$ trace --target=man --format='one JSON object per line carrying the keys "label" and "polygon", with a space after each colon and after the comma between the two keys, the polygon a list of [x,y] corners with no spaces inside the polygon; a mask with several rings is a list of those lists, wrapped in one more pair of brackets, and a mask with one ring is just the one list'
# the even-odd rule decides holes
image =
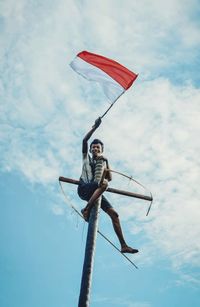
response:
{"label": "man", "polygon": [[[132,248],[127,245],[123,236],[118,214],[113,208],[103,194],[103,192],[107,189],[108,185],[108,181],[112,180],[111,172],[109,170],[109,166],[108,161],[103,155],[103,143],[97,139],[93,140],[90,146],[89,150],[92,156],[88,155],[88,141],[97,128],[101,125],[101,118],[98,118],[95,122],[90,131],[86,135],[83,140],[82,146],[83,162],[82,173],[80,178],[80,182],[78,188],[78,194],[80,198],[87,201],[87,205],[81,211],[85,220],[88,221],[89,219],[90,212],[96,200],[101,196],[102,198],[101,203],[101,207],[110,217],[112,221],[113,227],[121,245],[121,253],[137,253],[139,250]],[[98,176],[101,180],[97,180]],[[107,171],[102,172],[103,169]]]}

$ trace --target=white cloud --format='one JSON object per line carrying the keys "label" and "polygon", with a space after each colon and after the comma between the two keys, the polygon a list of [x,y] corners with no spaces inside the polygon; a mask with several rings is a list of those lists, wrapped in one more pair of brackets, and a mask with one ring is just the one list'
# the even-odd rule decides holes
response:
{"label": "white cloud", "polygon": [[[95,84],[91,84],[77,76],[68,65],[78,51],[85,49],[109,56],[139,73],[139,77],[133,86],[116,104],[105,118],[96,135],[105,141],[106,154],[110,160],[113,168],[133,176],[151,189],[154,196],[154,206],[148,223],[144,222],[144,218],[137,209],[127,205],[126,209],[119,207],[123,221],[130,220],[130,216],[136,217],[138,224],[129,230],[135,233],[144,233],[153,246],[156,246],[171,259],[175,267],[180,267],[185,264],[199,266],[200,232],[198,207],[199,191],[199,119],[200,89],[193,85],[197,77],[195,73],[188,75],[187,70],[183,71],[182,65],[190,63],[188,68],[195,72],[196,53],[199,48],[199,24],[194,17],[197,1],[155,1],[151,2],[143,0],[139,3],[135,1],[126,1],[125,6],[114,5],[115,1],[88,1],[77,4],[73,1],[60,1],[56,4],[44,4],[40,7],[34,6],[34,2],[8,1],[1,4],[2,41],[1,58],[3,72],[0,85],[1,103],[1,162],[3,170],[18,170],[32,182],[47,184],[55,182],[60,174],[78,178],[80,169],[80,146],[82,138],[98,115],[102,114],[106,106],[106,99]],[[175,79],[182,80],[181,84],[174,83]],[[173,69],[177,64],[178,70]]]}

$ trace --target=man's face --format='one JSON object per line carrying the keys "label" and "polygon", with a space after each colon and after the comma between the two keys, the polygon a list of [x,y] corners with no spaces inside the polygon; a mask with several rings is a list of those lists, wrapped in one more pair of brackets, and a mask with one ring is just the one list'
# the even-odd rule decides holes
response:
{"label": "man's face", "polygon": [[93,156],[93,157],[97,157],[101,155],[102,155],[102,148],[101,144],[97,143],[99,144],[92,144],[91,147],[91,152]]}

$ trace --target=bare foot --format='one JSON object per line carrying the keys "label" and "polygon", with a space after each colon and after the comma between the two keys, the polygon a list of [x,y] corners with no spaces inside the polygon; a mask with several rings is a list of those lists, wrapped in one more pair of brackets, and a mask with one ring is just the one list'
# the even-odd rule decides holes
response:
{"label": "bare foot", "polygon": [[89,220],[89,210],[87,208],[83,208],[81,211],[81,212],[83,216],[84,220],[88,222]]}
{"label": "bare foot", "polygon": [[136,249],[134,249],[126,245],[127,246],[123,246],[121,249],[121,252],[124,253],[132,253],[132,254],[140,252]]}

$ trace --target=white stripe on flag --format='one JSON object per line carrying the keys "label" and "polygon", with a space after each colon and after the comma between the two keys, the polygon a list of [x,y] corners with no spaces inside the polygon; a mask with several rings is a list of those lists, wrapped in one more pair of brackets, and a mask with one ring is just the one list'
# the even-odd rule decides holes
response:
{"label": "white stripe on flag", "polygon": [[78,57],[76,57],[70,64],[70,65],[74,71],[75,71],[88,80],[98,82],[103,88],[105,94],[111,102],[114,102],[125,90],[122,86],[103,71],[97,67],[92,65]]}

